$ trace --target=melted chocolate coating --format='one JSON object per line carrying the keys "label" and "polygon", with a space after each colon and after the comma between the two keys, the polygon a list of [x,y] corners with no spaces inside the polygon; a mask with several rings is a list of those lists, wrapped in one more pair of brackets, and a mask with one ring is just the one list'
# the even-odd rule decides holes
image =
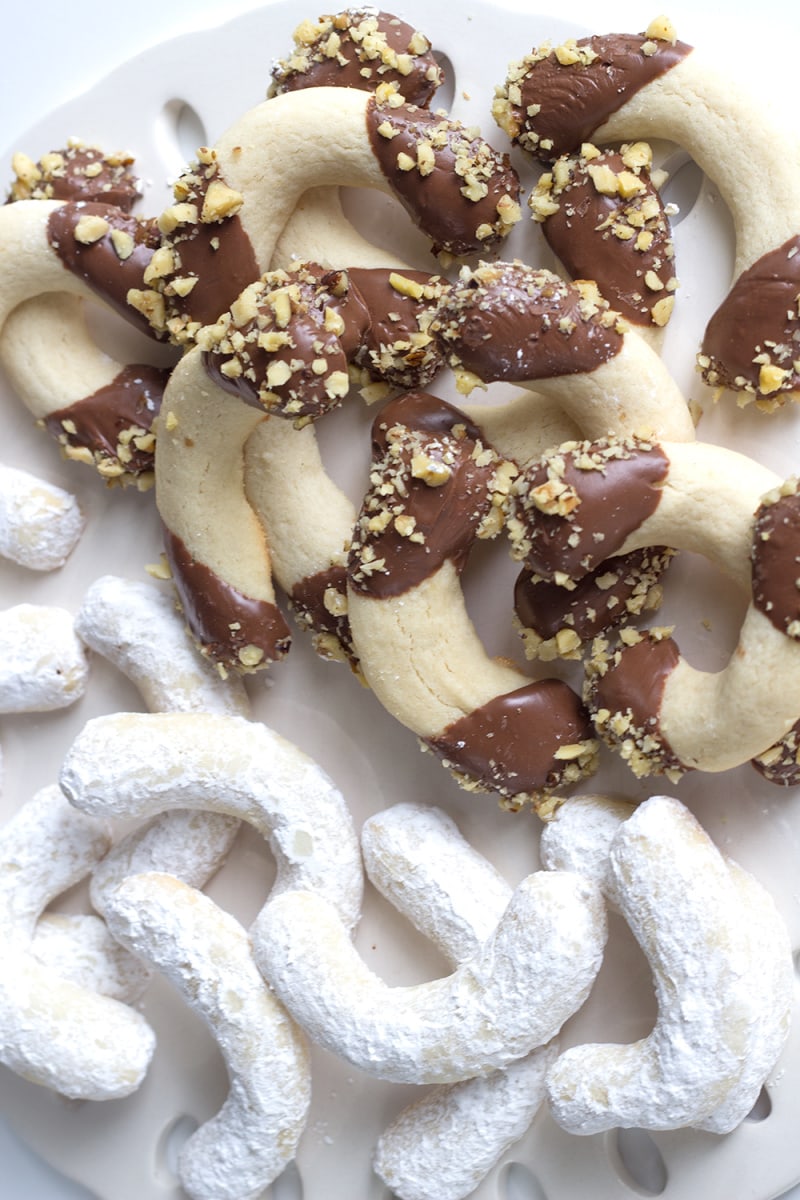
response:
{"label": "melted chocolate coating", "polygon": [[795,639],[800,638],[800,518],[800,495],[794,492],[780,497],[775,503],[762,503],[756,514],[751,557],[753,605],[781,632]]}
{"label": "melted chocolate coating", "polygon": [[[610,443],[608,456],[595,450],[604,443],[588,444],[558,456],[558,470],[552,471],[547,459],[529,468],[516,486],[520,494],[516,514],[525,527],[526,564],[538,575],[553,580],[559,572],[577,580],[597,568],[618,551],[625,541],[658,508],[662,486],[669,469],[669,461],[659,445]],[[543,512],[534,499],[535,489],[543,489],[548,497],[550,487],[564,484],[579,502],[568,512]],[[579,465],[583,460],[595,464],[594,469]]]}
{"label": "melted chocolate coating", "polygon": [[[627,170],[622,154],[617,151],[608,151],[590,159],[573,161],[570,183],[552,194],[559,206],[542,224],[543,236],[573,279],[593,279],[612,308],[636,325],[649,327],[653,320],[653,308],[668,293],[648,285],[644,277],[659,281],[664,288],[672,278],[674,251],[669,223],[658,193],[646,172],[636,175],[643,190],[632,197],[605,194],[596,188],[591,172],[592,168],[609,167],[617,177]],[[634,236],[619,237],[619,230],[630,230]]]}
{"label": "melted chocolate coating", "polygon": [[[762,257],[740,275],[727,296],[712,316],[705,330],[700,359],[705,380],[711,385],[754,392],[768,397],[790,390],[800,390],[800,374],[795,366],[800,356],[800,234]],[[764,393],[760,385],[762,357],[786,373],[780,385]]]}
{"label": "melted chocolate coating", "polygon": [[425,739],[425,743],[450,769],[479,783],[487,790],[510,796],[534,796],[562,784],[567,763],[555,755],[559,748],[591,741],[593,734],[588,715],[576,694],[561,680],[548,679],[532,683],[512,692],[497,697],[452,724],[434,738]]}
{"label": "melted chocolate coating", "polygon": [[[358,592],[378,598],[401,595],[431,576],[449,558],[462,570],[479,526],[491,507],[491,484],[499,459],[490,451],[480,454],[484,444],[480,431],[459,409],[427,393],[413,391],[384,406],[373,424],[373,467],[370,486],[356,524],[348,565],[349,582]],[[443,481],[434,485],[415,471],[426,471],[426,465],[442,470]],[[404,522],[410,522],[409,532],[403,534]]]}
{"label": "melted chocolate coating", "polygon": [[[577,39],[577,48],[590,50],[595,57],[591,62],[561,65],[554,50],[535,61],[523,60],[519,79],[513,78],[520,88],[521,102],[509,105],[512,118],[520,132],[514,139],[545,161],[552,161],[564,154],[575,153],[616,112],[645,85],[667,72],[691,52],[692,47],[682,42],[653,41],[642,34],[609,34]],[[644,53],[643,45],[656,48],[653,53]]]}
{"label": "melted chocolate coating", "polygon": [[[677,645],[672,638],[660,638],[646,633],[641,641],[629,646],[624,646],[612,657],[605,672],[594,675],[589,681],[586,698],[599,733],[610,746],[623,746],[631,742],[640,761],[647,763],[648,773],[683,772],[686,768],[675,755],[660,727],[659,716],[667,679],[678,663],[680,657]],[[629,719],[622,729],[614,718],[619,716]],[[610,717],[598,717],[606,710]]]}
{"label": "melted chocolate coating", "polygon": [[442,298],[436,329],[452,364],[462,366],[485,382],[503,381],[515,382],[589,372],[619,352],[624,340],[604,310],[588,311],[578,289],[549,272],[514,262],[481,267],[456,284]]}
{"label": "melted chocolate coating", "polygon": [[[327,640],[340,649],[342,656],[346,657],[354,668],[357,664],[357,656],[353,647],[350,625],[346,610],[347,578],[344,565],[335,565],[300,581],[292,588],[290,599],[291,606],[300,625]],[[333,613],[324,599],[331,590],[341,597],[344,604],[344,611]],[[318,652],[325,656],[325,642],[318,647]]]}
{"label": "melted chocolate coating", "polygon": [[277,604],[248,597],[229,585],[207,566],[193,558],[182,540],[165,528],[164,533],[165,552],[172,574],[173,581],[188,628],[203,652],[216,661],[237,670],[247,665],[239,656],[245,648],[255,647],[264,653],[257,666],[264,666],[283,657],[289,649],[292,634]]}
{"label": "melted chocolate coating", "polygon": [[124,156],[107,157],[99,148],[77,144],[45,156],[36,166],[40,176],[36,182],[30,185],[18,178],[12,187],[9,202],[20,199],[77,200],[107,203],[129,212],[140,194],[139,182],[129,169],[132,160]]}
{"label": "melted chocolate coating", "polygon": [[[441,81],[441,70],[430,48],[422,53],[411,48],[421,40],[411,25],[388,13],[351,10],[332,17],[319,18],[319,35],[311,42],[295,38],[296,48],[293,56],[278,63],[273,70],[273,94],[319,86],[340,86],[372,91],[381,83],[393,85],[408,103],[426,107]],[[400,71],[396,64],[396,55],[404,56],[406,70]]]}
{"label": "melted chocolate coating", "polygon": [[89,448],[98,459],[121,460],[125,473],[134,476],[152,470],[154,463],[153,449],[139,449],[133,440],[126,440],[125,435],[132,429],[149,431],[160,409],[164,391],[171,371],[138,363],[125,366],[110,384],[71,405],[50,413],[45,419],[45,427],[64,444]]}
{"label": "melted chocolate coating", "polygon": [[583,643],[642,611],[650,591],[668,565],[673,552],[659,548],[644,548],[619,557],[605,560],[582,578],[570,589],[540,578],[528,569],[523,570],[516,581],[514,593],[514,608],[520,624],[545,640],[551,639],[562,629],[571,629]]}
{"label": "melted chocolate coating", "polygon": [[[96,293],[128,321],[153,337],[153,330],[145,318],[127,303],[128,290],[142,288],[144,272],[160,242],[160,236],[155,222],[132,217],[113,205],[73,200],[53,211],[48,221],[49,241],[67,269],[80,278]],[[106,222],[108,228],[105,234],[88,245],[76,239],[75,233],[80,221],[87,217],[96,217]],[[116,231],[131,237],[133,251],[122,259],[114,246],[111,234]]]}
{"label": "melted chocolate coating", "polygon": [[[519,202],[519,179],[507,155],[502,155],[455,121],[407,103],[398,107],[382,106],[372,96],[367,106],[367,131],[372,149],[384,175],[412,219],[431,239],[435,254],[442,250],[460,256],[486,250],[501,239],[508,229],[499,218],[498,203]],[[473,200],[464,194],[463,176],[467,171],[476,176],[480,185]],[[427,165],[419,156],[428,151]],[[400,165],[406,159],[407,170]]]}

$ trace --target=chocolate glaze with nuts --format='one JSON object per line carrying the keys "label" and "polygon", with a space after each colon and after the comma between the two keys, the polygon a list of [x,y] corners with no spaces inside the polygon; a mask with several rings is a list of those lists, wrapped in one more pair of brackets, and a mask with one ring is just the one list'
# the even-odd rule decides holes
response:
{"label": "chocolate glaze with nuts", "polygon": [[[181,221],[163,237],[163,243],[174,252],[174,269],[154,283],[165,298],[168,330],[172,339],[178,342],[190,340],[197,325],[210,324],[229,308],[243,289],[261,274],[251,243],[237,212],[214,219],[204,219],[206,197],[212,182],[225,183],[215,162],[212,166],[201,165],[183,175],[176,185],[177,203],[194,206],[198,217]],[[196,280],[187,294],[181,296],[179,280]]]}
{"label": "chocolate glaze with nuts", "polygon": [[[550,679],[532,683],[517,690],[497,697],[452,724],[435,737],[424,739],[425,744],[455,773],[464,775],[484,788],[512,798],[536,797],[561,785],[571,762],[586,770],[593,758],[592,727],[579,698],[562,681]],[[575,758],[565,747],[575,748]]]}
{"label": "chocolate glaze with nuts", "polygon": [[426,106],[441,82],[442,73],[426,38],[407,23],[388,13],[351,10],[322,17],[315,23],[306,20],[294,33],[295,51],[289,58],[281,60],[273,69],[272,95],[314,86],[343,86],[373,91],[379,84],[391,84],[409,103]]}
{"label": "chocolate glaze with nuts", "polygon": [[671,773],[682,774],[687,769],[675,755],[660,727],[659,716],[666,682],[680,660],[679,650],[673,639],[646,632],[637,643],[623,646],[604,660],[600,670],[594,662],[584,694],[599,733],[610,746],[622,748],[623,754],[636,775]]}
{"label": "chocolate glaze with nuts", "polygon": [[125,366],[111,383],[75,403],[50,413],[44,420],[45,427],[66,447],[85,447],[91,451],[97,464],[117,464],[108,474],[125,479],[153,471],[154,451],[148,440],[137,446],[137,435],[149,431],[160,409],[164,391],[170,375],[170,370],[139,364]]}
{"label": "chocolate glaze with nuts", "polygon": [[[48,235],[50,243],[67,269],[80,278],[129,322],[153,336],[153,330],[147,321],[127,303],[128,290],[142,287],[144,273],[161,238],[153,221],[134,218],[113,205],[81,201],[66,203],[53,211],[48,220]],[[83,218],[94,218],[108,226],[104,234],[88,244],[78,240],[76,230]],[[115,232],[124,238],[131,237],[130,253],[123,258],[115,247],[113,236]]]}
{"label": "chocolate glaze with nuts", "polygon": [[348,565],[348,580],[357,592],[378,598],[401,595],[431,576],[448,559],[461,571],[480,526],[492,507],[492,485],[500,459],[492,450],[486,447],[479,429],[457,408],[425,392],[407,393],[385,406],[373,423],[373,465],[369,487],[356,523]]}
{"label": "chocolate glaze with nuts", "polygon": [[514,97],[508,99],[508,110],[501,122],[521,145],[545,161],[552,161],[564,154],[575,153],[584,142],[591,141],[596,130],[647,84],[664,74],[685,58],[693,48],[685,43],[651,39],[643,34],[609,34],[577,39],[579,61],[562,65],[555,49],[540,55],[536,52],[512,67],[506,85]]}
{"label": "chocolate glaze with nuts", "polygon": [[800,784],[800,720],[791,727],[780,741],[776,743],[766,751],[751,760],[753,766],[765,780],[778,786],[794,787]]}
{"label": "chocolate glaze with nuts", "polygon": [[[290,647],[291,634],[281,611],[274,603],[245,596],[205,565],[192,558],[184,542],[164,527],[164,545],[174,584],[188,629],[204,654],[231,669],[239,671],[265,666],[283,657]],[[252,657],[248,652],[254,647]]]}
{"label": "chocolate glaze with nuts", "polygon": [[[348,359],[367,371],[372,378],[402,389],[415,389],[425,387],[444,363],[441,349],[428,330],[434,314],[434,302],[442,285],[440,278],[416,271],[406,270],[395,272],[381,268],[349,268],[347,274],[351,285],[348,294],[357,295],[367,316],[367,325],[353,353],[348,352]],[[398,276],[423,290],[423,294],[416,297],[400,290],[392,281]]]}
{"label": "chocolate glaze with nuts", "polygon": [[655,605],[650,600],[653,589],[671,560],[672,550],[647,547],[603,562],[568,588],[541,578],[527,568],[520,573],[514,588],[514,610],[522,629],[533,631],[541,640],[550,641],[561,630],[573,631],[579,641],[584,642]]}
{"label": "chocolate glaze with nuts", "polygon": [[614,356],[622,349],[623,337],[617,329],[616,315],[584,299],[578,289],[550,272],[515,262],[481,266],[463,275],[443,297],[435,327],[452,366],[466,369],[485,382],[517,382],[590,372]]}
{"label": "chocolate glaze with nuts", "polygon": [[762,503],[756,514],[751,555],[753,604],[781,632],[800,640],[800,589],[797,584],[800,577],[800,493],[792,491],[771,502]]}
{"label": "chocolate glaze with nuts", "polygon": [[[659,195],[646,169],[633,171],[620,151],[608,151],[590,156],[561,160],[569,170],[569,181],[562,186],[552,184],[545,197],[553,203],[541,223],[545,239],[573,279],[594,279],[609,305],[635,325],[663,324],[657,307],[670,293],[664,289],[673,284],[674,249],[669,222]],[[622,181],[623,193],[600,189],[600,173],[607,170]],[[639,189],[632,195],[625,193],[625,184]],[[536,218],[536,191],[530,205]]]}
{"label": "chocolate glaze with nuts", "polygon": [[380,104],[373,95],[368,101],[366,122],[370,144],[383,173],[410,216],[432,241],[435,254],[443,250],[459,257],[487,249],[500,241],[519,217],[519,179],[509,159],[454,120],[413,105]]}
{"label": "chocolate glaze with nuts", "polygon": [[[272,271],[250,287],[214,327],[199,336],[206,372],[217,385],[251,405],[297,421],[314,419],[340,403],[349,386],[346,354],[342,339],[344,322],[340,319],[332,326],[328,314],[334,306],[334,291],[347,285],[342,272],[321,273],[315,266],[303,266],[292,272]],[[357,325],[350,335],[361,331]]]}
{"label": "chocolate glaze with nuts", "polygon": [[355,670],[357,658],[353,645],[347,609],[347,578],[345,565],[335,565],[301,580],[293,586],[289,599],[299,625],[313,634],[316,642],[315,648],[322,657],[347,658]]}
{"label": "chocolate glaze with nuts", "polygon": [[98,148],[74,142],[65,149],[53,151],[45,155],[36,163],[24,156],[15,156],[13,163],[17,177],[11,188],[9,202],[22,199],[69,200],[83,200],[107,203],[129,212],[140,195],[139,182],[129,169],[134,159],[124,154],[106,155]]}
{"label": "chocolate glaze with nuts", "polygon": [[769,401],[788,391],[800,391],[800,372],[797,368],[800,348],[800,234],[762,257],[740,275],[706,327],[699,361],[705,381],[712,386],[754,393],[757,398]]}
{"label": "chocolate glaze with nuts", "polygon": [[[418,387],[427,382],[441,365],[441,355],[434,339],[424,330],[433,315],[433,297],[438,294],[438,277],[419,272],[395,273],[385,269],[326,270],[311,262],[301,263],[287,271],[269,272],[246,291],[252,302],[241,297],[218,322],[198,335],[207,372],[217,385],[253,405],[296,421],[314,420],[339,404],[349,388],[348,365],[354,363],[365,370],[369,378],[400,387]],[[400,292],[400,286],[422,293],[416,299]]]}
{"label": "chocolate glaze with nuts", "polygon": [[515,520],[510,526],[516,552],[536,574],[551,580],[561,574],[577,580],[616,553],[627,539],[657,508],[670,463],[660,445],[610,439],[594,443],[580,443],[574,448],[550,456],[528,468],[515,483]]}

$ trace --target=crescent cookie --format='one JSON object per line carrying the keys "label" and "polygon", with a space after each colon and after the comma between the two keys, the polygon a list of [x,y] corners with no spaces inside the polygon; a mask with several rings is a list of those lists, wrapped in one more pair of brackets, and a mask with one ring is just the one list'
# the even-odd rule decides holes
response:
{"label": "crescent cookie", "polygon": [[0,217],[0,253],[5,270],[0,292],[0,357],[17,394],[35,418],[55,436],[67,458],[93,464],[105,480],[147,488],[152,481],[153,439],[151,429],[169,372],[164,368],[141,363],[119,364],[98,347],[86,323],[83,301],[95,297],[147,333],[153,333],[148,322],[126,302],[129,289],[140,290],[159,235],[154,223],[131,215],[129,210],[139,193],[138,182],[129,171],[130,157],[104,154],[99,149],[72,142],[66,150],[47,153],[38,164],[20,153],[13,160],[18,177]]}
{"label": "crescent cookie", "polygon": [[[749,873],[722,855],[691,813],[673,797],[653,796],[626,818],[611,809],[602,821],[610,833],[615,820],[619,825],[608,841],[604,889],[622,913],[651,965],[659,1013],[652,1033],[637,1043],[577,1045],[561,1053],[546,1080],[550,1109],[558,1124],[571,1133],[588,1134],[620,1126],[660,1130],[689,1126],[724,1135],[736,1127],[751,1110],[787,1039],[794,987],[794,973],[789,935],[771,897]],[[559,869],[583,853],[574,836],[582,837],[584,814],[570,813],[567,800],[564,830],[557,812],[553,831],[544,830],[547,862]]]}
{"label": "crescent cookie", "polygon": [[194,1200],[257,1200],[295,1155],[306,1122],[311,1096],[310,1066],[305,1041],[264,982],[253,960],[247,934],[238,921],[202,893],[168,874],[150,873],[128,876],[109,898],[105,912],[109,927],[120,942],[170,979],[188,1005],[209,1025],[224,1059],[230,1082],[229,1094],[220,1111],[190,1136],[178,1155],[178,1173],[183,1190]]}
{"label": "crescent cookie", "polygon": [[360,854],[351,816],[342,795],[321,767],[301,750],[265,726],[236,715],[198,713],[123,713],[91,719],[74,741],[63,762],[60,783],[68,797],[80,809],[142,820],[176,809],[225,813],[251,823],[268,841],[279,866],[272,894],[306,887],[328,898],[348,928],[353,928],[360,914],[363,884]]}
{"label": "crescent cookie", "polygon": [[196,347],[177,364],[166,390],[158,430],[158,454],[156,458],[156,502],[163,526],[166,560],[188,630],[198,648],[222,669],[245,673],[266,667],[286,655],[291,639],[289,628],[276,601],[269,550],[263,529],[245,494],[243,445],[265,414],[228,395],[213,382],[206,371],[201,350]]}
{"label": "crescent cookie", "polygon": [[0,977],[0,1057],[6,1066],[34,1082],[71,1098],[100,1100],[126,1096],[140,1086],[156,1045],[153,1031],[139,1012],[93,988],[74,982],[36,956],[33,943],[37,919],[50,902],[85,877],[111,844],[106,823],[74,811],[56,785],[39,790],[0,830],[0,912],[4,947]]}
{"label": "crescent cookie", "polygon": [[392,1082],[421,1083],[454,1082],[501,1068],[549,1042],[586,997],[600,964],[606,935],[605,909],[594,886],[576,875],[559,872],[537,872],[520,883],[491,936],[449,976],[426,983],[392,988],[373,973],[362,959],[334,907],[317,892],[286,891],[265,906],[253,930],[254,953],[260,969],[279,998],[312,1039],[367,1073]]}
{"label": "crescent cookie", "polygon": [[383,707],[420,738],[469,789],[496,792],[510,808],[541,800],[546,794],[591,772],[595,764],[595,746],[578,696],[560,679],[532,680],[514,667],[489,658],[467,614],[459,578],[474,538],[498,533],[500,509],[518,468],[495,453],[461,411],[429,394],[414,391],[385,406],[373,423],[374,458],[368,491],[357,520],[348,561],[348,615],[361,670]]}
{"label": "crescent cookie", "polygon": [[768,410],[790,398],[800,388],[795,335],[800,317],[796,298],[800,284],[800,182],[795,141],[764,113],[758,100],[678,37],[670,21],[657,17],[644,34],[605,34],[541,47],[512,64],[494,106],[495,118],[512,139],[547,162],[580,149],[582,143],[625,143],[643,136],[664,139],[682,146],[717,186],[733,217],[736,245],[732,290],[707,325],[697,362],[709,385],[736,390],[743,402],[754,400]]}
{"label": "crescent cookie", "polygon": [[[455,1084],[438,1085],[403,1110],[380,1135],[372,1161],[375,1171],[401,1200],[459,1200],[474,1190],[503,1152],[526,1131],[545,1097],[545,1076],[558,1051],[556,1039],[502,1069]],[[389,901],[455,965],[469,960],[495,927],[511,897],[512,889],[495,868],[462,837],[454,821],[438,807],[402,802],[367,819],[362,830],[362,851],[368,878]]]}
{"label": "crescent cookie", "polygon": [[793,482],[782,485],[773,472],[740,453],[707,443],[660,443],[643,439],[604,439],[565,445],[516,481],[509,528],[516,554],[541,576],[563,584],[579,578],[601,558],[649,545],[666,545],[699,553],[713,561],[750,599],[736,648],[723,672],[709,673],[693,668],[682,657],[668,629],[622,633],[618,647],[598,638],[588,665],[586,695],[598,733],[619,750],[635,774],[665,773],[674,780],[689,768],[717,772],[741,764],[771,746],[794,724],[800,711],[800,649],[796,637],[797,494]]}

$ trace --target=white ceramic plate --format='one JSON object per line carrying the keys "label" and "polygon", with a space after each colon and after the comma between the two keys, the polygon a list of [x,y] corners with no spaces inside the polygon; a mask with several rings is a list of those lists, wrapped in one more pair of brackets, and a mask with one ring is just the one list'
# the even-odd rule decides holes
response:
{"label": "white ceramic plate", "polygon": [[[120,66],[26,131],[18,133],[2,160],[8,177],[11,148],[37,155],[75,134],[108,147],[132,149],[148,186],[140,211],[157,212],[168,196],[168,183],[201,140],[211,142],[239,113],[264,97],[272,57],[284,52],[297,21],[314,12],[292,0],[150,47]],[[800,1110],[800,1028],[796,1020],[791,1042],[770,1079],[759,1111],[726,1139],[687,1131],[638,1140],[637,1135],[572,1138],[557,1129],[545,1111],[474,1195],[483,1200],[621,1200],[635,1194],[694,1200],[702,1193],[769,1200],[800,1180],[800,1158],[794,1133]],[[164,982],[153,985],[145,1005],[160,1037],[151,1072],[137,1096],[101,1105],[68,1103],[0,1069],[0,1114],[25,1144],[103,1200],[179,1200],[173,1154],[187,1128],[213,1115],[227,1093],[224,1069],[213,1041]],[[409,797],[440,804],[453,814],[465,834],[515,882],[538,865],[536,819],[500,813],[492,799],[466,796],[343,669],[319,661],[298,634],[289,661],[249,685],[256,715],[322,761],[349,799],[358,825],[373,811]],[[87,533],[63,571],[42,578],[0,563],[2,607],[24,600],[78,607],[88,583],[105,572],[141,579],[160,549],[152,496],[105,490],[87,470],[64,464],[4,385],[4,458],[76,491],[88,517]],[[386,1200],[387,1191],[370,1171],[370,1152],[380,1131],[417,1090],[379,1084],[322,1052],[314,1053],[314,1106],[297,1162],[266,1194],[274,1200]],[[800,795],[769,787],[748,767],[716,777],[688,776],[678,788],[643,786],[607,758],[591,789],[610,788],[638,798],[657,790],[676,794],[693,808],[724,850],[755,872],[772,891],[788,923],[794,947],[800,946],[800,920],[795,883],[800,845]],[[503,144],[487,113],[493,85],[504,76],[506,64],[542,39],[586,30],[596,15],[586,3],[569,9],[573,23],[468,1],[455,12],[442,0],[394,9],[425,30],[450,59],[452,83],[445,97],[453,112]],[[676,232],[681,295],[664,354],[687,395],[704,400],[692,366],[698,330],[728,287],[732,232],[712,183],[684,206]],[[0,728],[5,764],[0,816],[9,815],[38,787],[53,781],[68,745],[91,715],[143,706],[133,688],[97,659],[86,699],[62,713],[3,719]],[[647,1032],[653,1001],[643,960],[624,929],[616,926],[602,974],[587,1006],[565,1029],[564,1043],[599,1038],[628,1041]],[[721,663],[735,641],[739,607],[702,564],[685,561],[672,571],[664,619],[677,622],[682,649],[697,662]],[[444,970],[436,954],[370,890],[356,942],[368,963],[395,984],[430,978]],[[770,419],[722,403],[705,416],[699,435],[747,451],[788,476],[800,461],[800,415],[792,408]],[[234,856],[208,890],[245,922],[252,918],[269,890],[272,865],[258,838],[245,831]],[[467,586],[476,621],[492,652],[520,656],[508,619],[511,564],[493,556],[491,580],[474,572]],[[354,403],[321,432],[336,477],[353,491],[366,461],[368,416]],[[74,1188],[46,1172],[8,1137],[0,1142],[0,1157],[12,1156],[11,1195],[68,1200]],[[711,36],[709,16],[685,3],[680,35],[698,45]],[[527,221],[507,251],[531,259],[539,252]],[[714,45],[736,46],[736,34],[746,31],[734,11]],[[368,232],[386,224],[382,201],[377,222],[360,199],[353,205]],[[765,47],[787,42],[786,31],[759,28]],[[639,28],[643,17],[615,9],[617,27]],[[791,76],[774,98],[793,100]],[[142,346],[125,334],[113,342],[124,349]],[[79,891],[61,906],[78,909],[85,901]],[[401,247],[409,236],[401,219],[396,236]],[[764,61],[760,79],[772,78],[775,67]],[[447,383],[435,390],[454,399]]]}

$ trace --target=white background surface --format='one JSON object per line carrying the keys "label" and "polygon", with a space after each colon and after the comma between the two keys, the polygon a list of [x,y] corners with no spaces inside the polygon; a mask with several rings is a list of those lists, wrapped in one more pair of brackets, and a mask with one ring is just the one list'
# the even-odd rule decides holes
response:
{"label": "white background surface", "polygon": [[[223,4],[210,0],[140,0],[117,9],[99,0],[73,0],[68,4],[48,0],[38,3],[16,1],[12,10],[6,10],[4,25],[5,54],[0,79],[0,147],[13,149],[26,129],[68,97],[82,92],[120,63],[152,44],[204,25],[213,25],[262,4]],[[746,75],[751,75],[741,49],[756,46],[759,59],[752,69],[767,81],[773,73],[785,71],[796,80],[797,49],[800,44],[800,8],[795,0],[734,0],[719,14],[718,4],[679,1],[662,5],[676,23],[680,36],[697,44],[724,44],[739,54]],[[67,1200],[88,1195],[83,1190],[62,1182],[17,1143],[0,1122],[0,1195],[6,1200]],[[604,11],[601,23],[621,29],[641,29],[658,12],[658,4],[614,3],[612,22]],[[598,19],[597,1],[573,0],[557,9],[560,17],[594,28]],[[506,6],[525,11],[542,11],[547,5],[505,0]],[[272,56],[285,48],[264,45],[264,77],[266,82]],[[11,178],[7,156],[0,167],[0,180]],[[304,16],[332,10],[311,4]],[[788,1194],[798,1200],[800,1187]],[[402,2],[392,9],[402,15]],[[745,1200],[732,1194],[725,1200]],[[521,54],[530,47],[516,47]]]}

